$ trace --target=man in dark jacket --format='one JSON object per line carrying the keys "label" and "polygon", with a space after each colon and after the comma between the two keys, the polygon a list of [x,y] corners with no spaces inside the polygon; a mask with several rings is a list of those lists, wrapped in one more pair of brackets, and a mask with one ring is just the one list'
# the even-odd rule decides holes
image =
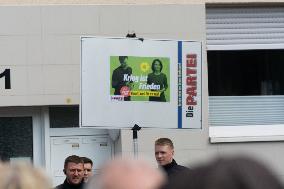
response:
{"label": "man in dark jacket", "polygon": [[84,175],[84,163],[82,159],[78,156],[74,155],[71,155],[65,159],[63,172],[66,176],[66,178],[63,184],[58,185],[55,189],[83,189],[84,185],[83,179]]}
{"label": "man in dark jacket", "polygon": [[90,158],[86,157],[81,157],[82,161],[83,159],[84,165],[84,178],[83,178],[85,183],[87,183],[93,175],[93,162]]}
{"label": "man in dark jacket", "polygon": [[183,171],[187,171],[188,169],[188,168],[177,164],[175,160],[173,159],[174,153],[174,146],[172,141],[168,138],[160,138],[155,141],[155,154],[156,160],[160,168],[162,168],[166,173],[168,177],[169,178],[173,176],[177,173]]}
{"label": "man in dark jacket", "polygon": [[[133,82],[127,77],[130,77],[132,74],[132,68],[127,64],[128,60],[128,56],[119,56],[119,58],[120,66],[116,68],[113,72],[112,77],[112,88],[115,88],[114,95],[120,95],[124,96],[124,101],[130,101],[131,99],[128,92],[131,90]],[[125,89],[126,94],[123,94],[123,93],[122,89]]]}

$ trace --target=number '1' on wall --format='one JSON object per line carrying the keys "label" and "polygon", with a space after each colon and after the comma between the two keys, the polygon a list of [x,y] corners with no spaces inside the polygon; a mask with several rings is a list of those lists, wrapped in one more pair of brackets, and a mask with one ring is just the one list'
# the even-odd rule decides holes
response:
{"label": "number '1' on wall", "polygon": [[5,80],[5,89],[11,89],[11,84],[10,73],[10,69],[6,69],[1,73],[0,74],[0,79],[4,78]]}

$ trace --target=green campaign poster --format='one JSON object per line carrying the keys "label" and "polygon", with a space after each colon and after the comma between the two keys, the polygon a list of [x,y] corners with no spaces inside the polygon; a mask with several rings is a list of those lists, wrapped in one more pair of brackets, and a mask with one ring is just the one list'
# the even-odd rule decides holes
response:
{"label": "green campaign poster", "polygon": [[170,102],[170,59],[167,57],[149,57],[127,56],[110,56],[110,95],[112,101],[145,101],[166,102]]}

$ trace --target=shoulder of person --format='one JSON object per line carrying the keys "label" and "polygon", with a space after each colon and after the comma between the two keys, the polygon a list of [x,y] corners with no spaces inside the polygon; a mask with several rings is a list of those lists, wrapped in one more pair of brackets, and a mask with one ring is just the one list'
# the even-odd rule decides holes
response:
{"label": "shoulder of person", "polygon": [[182,166],[184,169],[189,170],[190,170],[190,168],[186,166]]}
{"label": "shoulder of person", "polygon": [[182,165],[177,164],[176,168],[177,166],[177,169],[182,170],[189,170],[191,169],[187,167]]}
{"label": "shoulder of person", "polygon": [[118,67],[114,69],[113,72],[114,73],[119,72],[117,71],[121,68],[119,67]]}
{"label": "shoulder of person", "polygon": [[63,184],[59,184],[61,185],[57,185],[54,189],[63,189]]}

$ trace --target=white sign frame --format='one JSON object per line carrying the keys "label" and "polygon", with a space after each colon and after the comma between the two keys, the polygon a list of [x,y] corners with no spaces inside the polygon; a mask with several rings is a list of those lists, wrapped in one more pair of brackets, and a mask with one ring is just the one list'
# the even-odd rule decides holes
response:
{"label": "white sign frame", "polygon": [[[202,125],[202,69],[201,42],[192,41],[160,40],[128,38],[81,37],[81,67],[80,112],[80,127],[117,128],[131,128],[136,124],[145,128],[195,128],[200,129]],[[150,102],[128,101],[110,101],[110,95],[111,77],[109,59],[110,56],[121,56],[121,55],[141,57],[169,57],[170,61],[170,78],[168,78],[170,94],[169,102]]]}

